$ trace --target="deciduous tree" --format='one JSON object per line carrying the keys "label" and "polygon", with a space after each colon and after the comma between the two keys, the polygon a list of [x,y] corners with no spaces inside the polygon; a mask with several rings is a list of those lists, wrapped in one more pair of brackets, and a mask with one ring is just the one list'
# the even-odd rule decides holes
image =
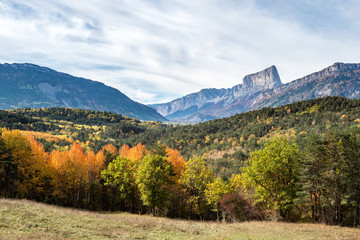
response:
{"label": "deciduous tree", "polygon": [[260,201],[266,202],[270,208],[274,208],[284,220],[287,218],[288,213],[292,210],[298,189],[298,187],[296,183],[298,178],[298,163],[300,154],[296,144],[295,143],[291,143],[286,139],[276,138],[266,143],[264,149],[255,151],[251,154],[246,167],[243,168],[243,177],[247,186],[250,187],[254,186]]}
{"label": "deciduous tree", "polygon": [[135,181],[136,166],[134,162],[127,158],[121,157],[119,156],[110,163],[109,164],[106,169],[101,172],[101,176],[105,181],[105,185],[110,185],[116,187],[119,191],[121,199],[125,201],[128,200],[130,203],[131,208],[130,211],[132,211],[133,201],[136,196],[137,192],[137,187]]}
{"label": "deciduous tree", "polygon": [[180,182],[187,196],[187,205],[189,208],[190,213],[201,218],[203,218],[205,214],[206,208],[207,203],[205,195],[205,191],[208,184],[212,182],[214,178],[211,170],[206,166],[205,161],[201,158],[195,158],[189,160],[186,164],[186,168],[184,172],[181,177]]}
{"label": "deciduous tree", "polygon": [[169,195],[169,187],[172,183],[171,178],[175,173],[172,165],[168,162],[166,158],[158,155],[148,155],[144,157],[139,166],[136,175],[136,182],[140,191],[142,200],[144,204],[152,208],[153,215],[156,215],[157,210],[161,208],[167,200]]}

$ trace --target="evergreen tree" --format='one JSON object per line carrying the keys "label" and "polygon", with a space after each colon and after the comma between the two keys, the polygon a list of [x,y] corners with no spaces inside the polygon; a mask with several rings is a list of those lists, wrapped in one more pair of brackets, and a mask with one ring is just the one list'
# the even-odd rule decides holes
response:
{"label": "evergreen tree", "polygon": [[345,224],[360,227],[360,128],[356,127],[352,127],[347,131],[342,134],[341,138],[343,149],[343,155],[344,165],[343,169],[344,179],[344,183],[346,187],[346,194],[345,196],[348,207],[348,212],[346,215]]}

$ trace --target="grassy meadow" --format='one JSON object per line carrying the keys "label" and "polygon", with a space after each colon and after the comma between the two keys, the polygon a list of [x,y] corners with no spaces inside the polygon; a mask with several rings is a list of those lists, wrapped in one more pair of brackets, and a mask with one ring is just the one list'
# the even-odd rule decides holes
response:
{"label": "grassy meadow", "polygon": [[349,228],[334,226],[328,226],[320,224],[298,224],[274,222],[259,222],[227,223],[175,220],[144,215],[140,215],[125,213],[100,213],[77,210],[69,208],[63,208],[25,200],[18,200],[0,199],[0,239],[250,239],[254,240],[281,239],[310,239],[321,239],[325,240],[338,239],[342,239],[355,240],[360,239],[360,229]]}

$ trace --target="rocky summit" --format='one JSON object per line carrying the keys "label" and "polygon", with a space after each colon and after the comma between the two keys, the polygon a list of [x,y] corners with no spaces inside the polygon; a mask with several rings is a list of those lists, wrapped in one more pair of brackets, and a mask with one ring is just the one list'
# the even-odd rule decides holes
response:
{"label": "rocky summit", "polygon": [[58,72],[48,68],[30,64],[0,64],[0,109],[54,107],[66,107],[106,111],[117,113],[142,120],[161,121],[169,120],[173,122],[196,123],[230,116],[240,113],[265,107],[275,107],[295,102],[329,96],[342,96],[347,98],[360,99],[360,64],[336,63],[324,69],[288,83],[282,84],[276,67],[272,66],[262,71],[248,75],[243,78],[243,83],[227,89],[204,89],[198,92],[190,94],[167,103],[146,106],[132,100],[121,92],[102,83],[82,78],[74,77],[68,74]]}
{"label": "rocky summit", "polygon": [[249,110],[259,109],[263,107],[274,107],[305,100],[329,96],[341,96],[352,99],[360,99],[360,64],[347,63],[336,63],[318,72],[313,73],[301,78],[280,86],[264,91],[255,98],[253,103]]}
{"label": "rocky summit", "polygon": [[318,98],[328,96],[341,96],[354,99],[360,98],[360,64],[336,63],[324,69],[288,83],[282,84],[275,65],[257,73],[251,74],[244,77],[243,83],[228,89],[205,89],[200,91],[172,101],[168,103],[149,105],[155,109],[161,114],[172,121],[179,122],[194,123],[230,116],[235,114],[257,109],[264,107],[275,107],[299,101]]}
{"label": "rocky summit", "polygon": [[271,67],[259,72],[245,76],[243,80],[243,84],[244,88],[269,89],[273,88],[282,84],[280,77],[277,70],[275,66],[271,66]]}
{"label": "rocky summit", "polygon": [[229,116],[246,111],[251,105],[254,98],[263,91],[282,85],[278,72],[275,66],[271,66],[265,70],[245,76],[243,80],[243,84],[239,84],[230,89],[204,89],[196,93],[189,94],[184,97],[174,100],[168,103],[149,105],[170,120],[176,122],[184,122],[191,123],[200,122],[223,117]]}
{"label": "rocky summit", "polygon": [[91,110],[108,111],[143,120],[162,121],[167,120],[153,109],[149,107],[134,101],[119,91],[102,83],[82,78],[74,77],[68,74],[58,72],[48,68],[30,64],[18,64],[0,64],[0,109],[9,109],[18,108],[65,107],[78,108]]}

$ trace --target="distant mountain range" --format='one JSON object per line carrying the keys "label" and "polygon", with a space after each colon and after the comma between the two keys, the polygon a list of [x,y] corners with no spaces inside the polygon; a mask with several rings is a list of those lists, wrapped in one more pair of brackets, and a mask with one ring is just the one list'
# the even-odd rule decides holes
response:
{"label": "distant mountain range", "polygon": [[184,97],[176,99],[168,103],[148,105],[173,122],[185,122],[192,123],[201,122],[213,119],[225,117],[251,110],[259,109],[263,107],[276,107],[294,102],[328,96],[343,96],[349,98],[360,98],[360,64],[352,64],[336,63],[331,66],[320,71],[309,75],[286,84],[282,84],[275,65],[260,72],[244,76],[243,83],[228,89],[204,89],[196,93],[189,94]]}
{"label": "distant mountain range", "polygon": [[283,85],[275,65],[262,71],[245,76],[242,83],[228,89],[205,89],[174,100],[168,103],[155,104],[147,106],[134,101],[119,91],[102,83],[82,78],[74,77],[68,74],[58,72],[48,68],[30,64],[0,64],[0,109],[55,107],[66,107],[113,112],[142,120],[194,123],[231,116],[236,114],[266,107],[275,107],[299,101],[328,96],[341,96],[354,99],[360,99],[360,64],[336,63],[320,71]]}
{"label": "distant mountain range", "polygon": [[66,107],[113,112],[142,120],[155,121],[167,121],[164,117],[148,106],[135,102],[119,91],[102,83],[82,78],[74,77],[68,74],[58,72],[48,68],[30,64],[0,64],[0,109],[29,108],[54,107]]}

